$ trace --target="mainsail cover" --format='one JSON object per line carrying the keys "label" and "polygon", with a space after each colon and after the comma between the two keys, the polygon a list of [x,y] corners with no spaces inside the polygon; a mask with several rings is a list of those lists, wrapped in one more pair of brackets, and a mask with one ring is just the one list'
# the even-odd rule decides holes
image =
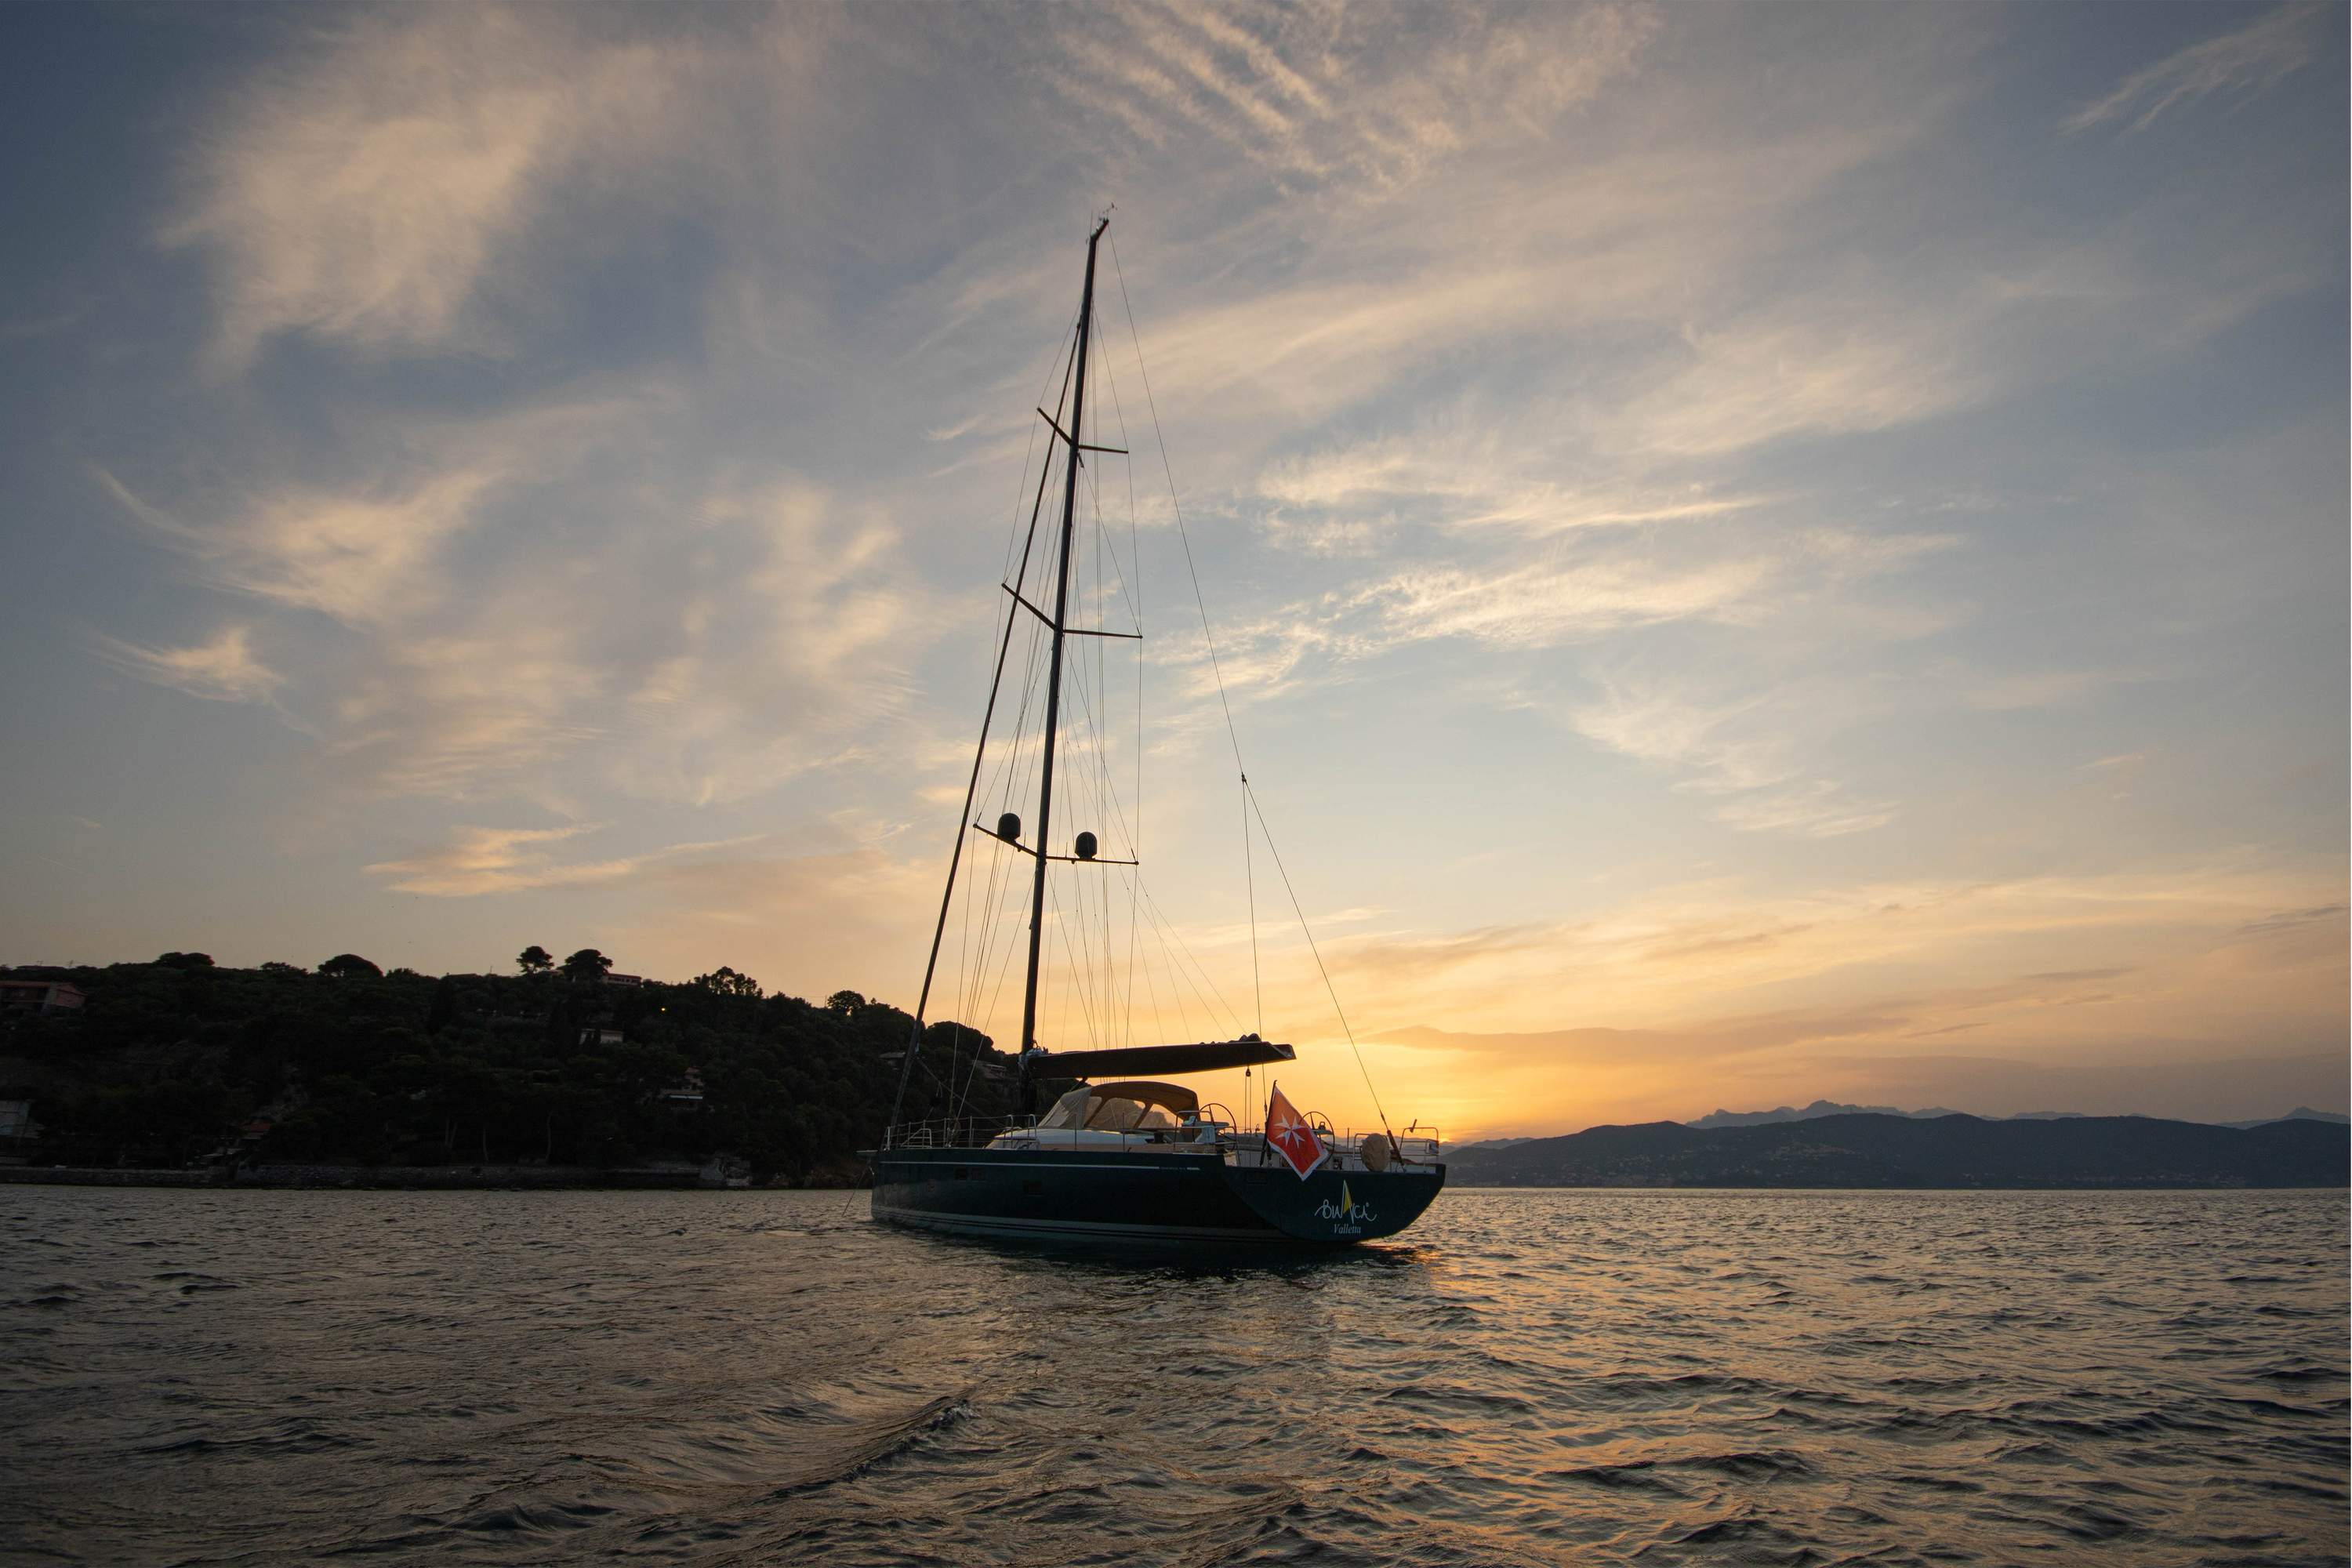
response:
{"label": "mainsail cover", "polygon": [[1296,1059],[1293,1046],[1247,1036],[1236,1040],[1051,1052],[1036,1048],[1023,1057],[1023,1068],[1034,1079],[1150,1078],[1240,1068]]}

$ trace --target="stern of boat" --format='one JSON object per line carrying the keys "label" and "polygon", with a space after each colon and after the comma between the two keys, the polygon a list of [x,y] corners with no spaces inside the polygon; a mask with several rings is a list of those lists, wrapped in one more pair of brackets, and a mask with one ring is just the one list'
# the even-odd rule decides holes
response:
{"label": "stern of boat", "polygon": [[1302,1180],[1286,1164],[1274,1163],[1234,1163],[1223,1170],[1229,1186],[1263,1221],[1301,1242],[1344,1245],[1391,1237],[1413,1223],[1431,1205],[1444,1184],[1444,1164],[1394,1166],[1383,1171],[1320,1168]]}

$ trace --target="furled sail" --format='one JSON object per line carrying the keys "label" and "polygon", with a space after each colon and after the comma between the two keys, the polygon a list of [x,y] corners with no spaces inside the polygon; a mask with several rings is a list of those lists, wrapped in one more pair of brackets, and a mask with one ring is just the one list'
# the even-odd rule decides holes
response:
{"label": "furled sail", "polygon": [[1032,1079],[1093,1078],[1147,1078],[1240,1068],[1296,1059],[1293,1046],[1246,1036],[1234,1040],[1110,1048],[1060,1051],[1033,1050],[1023,1056],[1023,1068]]}

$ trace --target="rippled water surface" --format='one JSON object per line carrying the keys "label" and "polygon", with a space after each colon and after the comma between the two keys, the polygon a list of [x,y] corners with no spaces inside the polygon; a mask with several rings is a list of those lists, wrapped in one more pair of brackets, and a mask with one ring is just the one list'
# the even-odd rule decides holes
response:
{"label": "rippled water surface", "polygon": [[995,1249],[874,1226],[860,1194],[227,1193],[2,1189],[0,1554],[13,1561],[301,1563],[342,1553],[415,1562],[1074,1563],[2343,1563],[2347,1549],[2347,1210],[2343,1193],[2179,1194],[1450,1192],[1402,1244],[1327,1259],[1188,1268]]}

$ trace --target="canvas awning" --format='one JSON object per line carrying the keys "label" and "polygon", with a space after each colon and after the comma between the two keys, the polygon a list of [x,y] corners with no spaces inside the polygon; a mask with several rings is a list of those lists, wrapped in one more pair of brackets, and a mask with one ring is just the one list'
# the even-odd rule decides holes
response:
{"label": "canvas awning", "polygon": [[1129,1127],[1173,1127],[1177,1119],[1199,1110],[1196,1093],[1181,1086],[1140,1080],[1126,1080],[1078,1087],[1064,1094],[1038,1125],[1045,1129],[1082,1128],[1121,1130]]}

